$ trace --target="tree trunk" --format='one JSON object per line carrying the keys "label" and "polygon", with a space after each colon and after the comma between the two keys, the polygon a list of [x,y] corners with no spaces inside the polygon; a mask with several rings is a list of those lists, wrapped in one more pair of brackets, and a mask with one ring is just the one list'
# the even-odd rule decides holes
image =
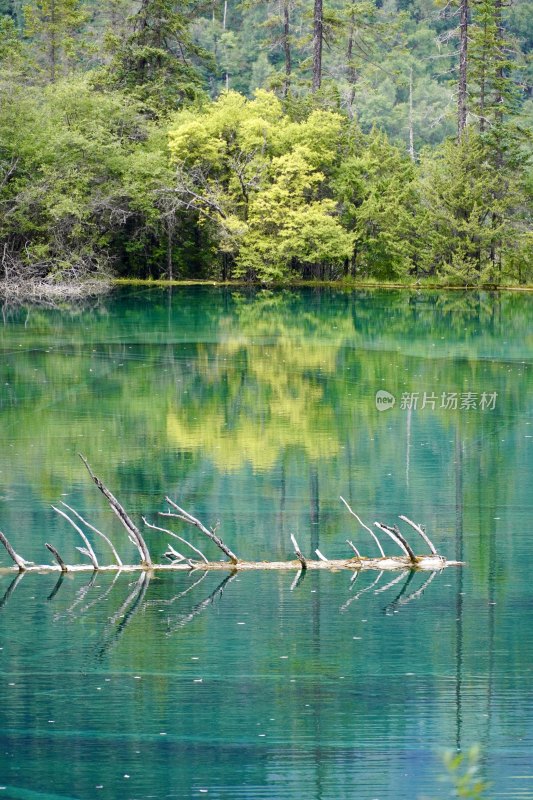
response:
{"label": "tree trunk", "polygon": [[[502,14],[502,0],[495,0],[494,13],[494,19],[496,31],[496,41],[495,56],[497,65],[495,79],[495,121],[497,126],[501,126],[503,122],[504,110],[504,74],[503,59],[504,37]],[[502,268],[501,241],[496,240],[491,244],[493,268],[496,268],[496,261],[498,261],[499,284],[501,282]],[[496,150],[496,163],[498,170],[503,172],[504,160],[503,142],[498,135]],[[493,210],[492,217],[493,228],[498,228],[501,223],[502,219],[499,213]],[[503,193],[502,185],[495,185],[494,200],[499,202]]]}
{"label": "tree trunk", "polygon": [[347,65],[348,81],[350,85],[350,90],[348,100],[348,112],[350,119],[353,119],[353,106],[355,97],[356,85],[358,76],[353,61],[353,47],[355,31],[355,26],[354,15],[352,11],[350,22],[350,26],[347,51]]}
{"label": "tree trunk", "polygon": [[495,115],[497,124],[501,124],[503,120],[503,108],[504,104],[503,89],[504,74],[503,61],[504,34],[502,16],[502,0],[495,0],[494,13],[494,19],[496,31],[496,53],[495,53],[497,68],[496,70],[495,103],[496,110]]}
{"label": "tree trunk", "polygon": [[173,281],[173,222],[170,216],[167,219],[167,276],[168,280]]}
{"label": "tree trunk", "polygon": [[49,51],[50,59],[50,80],[53,84],[56,80],[57,68],[57,54],[58,46],[56,24],[56,5],[55,0],[52,0],[50,7],[50,47]]}
{"label": "tree trunk", "polygon": [[290,36],[290,23],[289,0],[284,0],[283,7],[283,46],[285,62],[285,78],[283,88],[283,97],[285,98],[289,95],[292,68],[291,59]]}
{"label": "tree trunk", "polygon": [[414,139],[413,107],[413,71],[411,66],[410,70],[409,87],[409,152],[410,156],[413,161],[415,160]]}
{"label": "tree trunk", "polygon": [[468,19],[469,7],[468,0],[461,0],[460,5],[460,43],[459,66],[458,105],[458,139],[461,139],[463,131],[466,125],[467,113],[467,76],[468,54]]}
{"label": "tree trunk", "polygon": [[312,91],[315,92],[320,89],[322,76],[322,55],[323,33],[323,0],[314,0],[313,40],[313,64]]}
{"label": "tree trunk", "polygon": [[486,78],[487,56],[487,38],[488,34],[486,18],[485,17],[483,31],[483,41],[482,58],[480,78],[480,105],[479,110],[480,124],[479,122],[480,132],[484,132],[486,120],[485,119],[486,91]]}

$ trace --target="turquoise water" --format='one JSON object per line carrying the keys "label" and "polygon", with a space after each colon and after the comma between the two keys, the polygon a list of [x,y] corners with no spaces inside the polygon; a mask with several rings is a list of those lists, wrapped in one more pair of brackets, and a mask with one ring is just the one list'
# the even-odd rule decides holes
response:
{"label": "turquoise water", "polygon": [[[481,745],[480,770],[492,798],[533,798],[533,710],[531,610],[533,429],[533,296],[514,294],[299,291],[238,293],[212,287],[122,290],[85,308],[3,310],[1,372],[0,526],[23,557],[47,562],[44,540],[54,543],[69,562],[82,562],[75,533],[50,507],[64,500],[110,535],[126,562],[137,556],[76,455],[82,452],[139,523],[141,513],[157,524],[166,493],[211,525],[220,520],[220,534],[241,558],[290,558],[292,532],[307,555],[317,547],[330,558],[346,556],[349,537],[366,556],[378,553],[367,532],[355,526],[338,499],[342,493],[368,524],[377,519],[393,524],[402,513],[425,524],[440,553],[468,564],[436,574],[310,573],[295,585],[292,573],[203,574],[85,575],[0,575],[0,798],[255,798],[397,800],[450,797],[441,753]],[[162,555],[169,537],[150,530],[146,535],[155,559]],[[375,405],[379,389],[394,395],[395,406],[382,412]],[[219,558],[211,544],[177,526],[212,558]],[[109,558],[101,542],[93,542],[102,563]]]}

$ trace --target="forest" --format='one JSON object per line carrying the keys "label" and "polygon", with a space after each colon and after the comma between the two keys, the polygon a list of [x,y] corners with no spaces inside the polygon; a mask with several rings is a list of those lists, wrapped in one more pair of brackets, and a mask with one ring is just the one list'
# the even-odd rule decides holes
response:
{"label": "forest", "polygon": [[533,117],[531,0],[182,0],[27,0],[0,0],[0,280],[4,286],[32,281],[65,282],[96,276],[151,279],[237,280],[267,284],[314,280],[501,286],[533,283],[531,124]]}

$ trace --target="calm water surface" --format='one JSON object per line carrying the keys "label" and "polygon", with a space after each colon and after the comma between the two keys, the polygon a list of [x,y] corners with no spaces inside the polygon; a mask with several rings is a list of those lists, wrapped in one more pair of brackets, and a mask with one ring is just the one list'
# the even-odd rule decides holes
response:
{"label": "calm water surface", "polygon": [[[378,553],[369,535],[354,525],[338,499],[342,493],[368,524],[377,519],[393,524],[402,513],[424,523],[441,553],[468,563],[437,574],[362,573],[352,582],[350,572],[309,574],[295,586],[291,573],[120,575],[26,575],[0,574],[0,799],[245,798],[264,800],[413,800],[450,797],[443,775],[442,752],[481,746],[481,771],[493,798],[533,798],[532,478],[533,474],[533,296],[516,295],[311,291],[249,293],[199,287],[176,290],[123,290],[87,309],[5,309],[0,333],[1,369],[0,527],[26,559],[47,561],[44,541],[53,542],[69,562],[82,561],[75,532],[50,507],[64,500],[110,535],[126,561],[136,554],[77,459],[80,450],[138,521],[143,513],[156,523],[167,493],[211,525],[220,519],[222,537],[242,558],[289,558],[291,531],[308,555],[317,547],[331,558],[346,555],[348,537],[368,556]],[[154,556],[161,557],[169,538],[152,530],[147,537]],[[394,408],[378,411],[375,398],[380,389],[395,396]],[[207,541],[205,554],[218,558]]]}

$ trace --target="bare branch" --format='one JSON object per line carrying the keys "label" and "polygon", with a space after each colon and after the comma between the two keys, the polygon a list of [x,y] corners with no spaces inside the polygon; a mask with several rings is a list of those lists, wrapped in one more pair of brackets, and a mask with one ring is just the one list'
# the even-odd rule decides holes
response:
{"label": "bare branch", "polygon": [[26,571],[28,564],[24,559],[18,555],[11,545],[4,533],[0,531],[0,541],[4,546],[10,556],[21,572]]}
{"label": "bare branch", "polygon": [[404,521],[412,527],[424,540],[429,547],[433,555],[438,555],[435,547],[427,535],[423,527],[420,525],[414,522],[404,515],[400,515],[399,518]]}
{"label": "bare branch", "polygon": [[324,562],[328,562],[329,561],[321,552],[318,548],[315,551],[315,552],[319,559],[320,560]]}
{"label": "bare branch", "polygon": [[[415,553],[397,525],[393,525],[391,529],[402,543],[406,549],[411,560],[414,562],[416,561],[417,557]],[[389,527],[388,525],[384,527]]]}
{"label": "bare branch", "polygon": [[412,562],[416,562],[416,555],[397,528],[393,528],[383,523],[374,522],[375,526],[389,536],[402,550],[405,554]]}
{"label": "bare branch", "polygon": [[381,555],[384,559],[385,555],[382,547],[380,542],[375,533],[366,525],[362,521],[359,517],[351,508],[345,499],[340,495],[340,500],[344,503],[350,514],[356,518],[356,519],[365,530],[367,530],[375,541],[377,545]]}
{"label": "bare branch", "polygon": [[69,522],[79,534],[83,540],[87,548],[76,547],[83,554],[88,556],[95,570],[99,569],[98,561],[93,549],[87,537],[80,527],[62,510],[52,505],[52,508]]}
{"label": "bare branch", "polygon": [[177,539],[189,547],[206,563],[208,563],[208,560],[202,552],[189,542],[182,537],[175,533],[169,530],[152,524],[148,522],[143,515],[142,519],[145,525],[150,528],[167,534]]}
{"label": "bare branch", "polygon": [[237,564],[239,559],[224,543],[215,533],[204,526],[203,523],[179,506],[166,495],[166,500],[168,504],[179,512],[179,516],[169,512],[160,512],[161,517],[162,516],[176,517],[196,527],[218,546],[222,551],[230,560],[233,564]]}
{"label": "bare branch", "polygon": [[68,567],[65,563],[55,547],[49,543],[45,543],[45,547],[52,553],[58,563],[60,567],[62,572],[68,572]]}
{"label": "bare branch", "polygon": [[347,539],[346,542],[355,553],[358,558],[361,559],[361,557],[360,553],[353,543],[352,541]]}
{"label": "bare branch", "polygon": [[163,555],[174,563],[179,563],[184,561],[188,562],[188,559],[182,554],[170,545],[167,545],[168,549]]}
{"label": "bare branch", "polygon": [[118,566],[123,566],[123,563],[110,539],[103,533],[83,518],[76,510],[65,503],[61,500],[61,504],[68,509],[83,523],[90,529],[97,534],[103,538],[108,544],[112,551]]}
{"label": "bare branch", "polygon": [[301,564],[302,570],[307,570],[307,564],[306,560],[300,550],[296,539],[294,535],[290,534],[291,541],[293,545],[295,553],[297,557]]}
{"label": "bare branch", "polygon": [[148,548],[142,535],[125,510],[103,483],[93,472],[87,461],[82,454],[79,454],[93,481],[107,499],[112,509],[123,525],[128,533],[129,540],[137,547],[141,557],[141,562],[143,566],[149,567],[153,566]]}

